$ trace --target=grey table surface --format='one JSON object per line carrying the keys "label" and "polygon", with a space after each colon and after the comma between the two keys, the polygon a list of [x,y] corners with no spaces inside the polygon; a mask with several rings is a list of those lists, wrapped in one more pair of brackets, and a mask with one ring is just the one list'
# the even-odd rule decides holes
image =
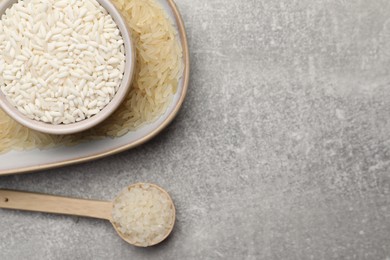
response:
{"label": "grey table surface", "polygon": [[176,120],[159,136],[141,147],[118,155],[90,163],[32,174],[0,178],[0,187],[110,200],[124,186],[138,181],[158,183],[170,192],[177,206],[177,224],[169,240],[157,247],[146,249],[135,248],[123,243],[107,222],[90,219],[0,210],[0,259],[271,259],[390,259],[390,2],[386,0],[249,0],[239,1],[217,0],[176,0],[187,26],[191,56],[191,79],[187,100]]}

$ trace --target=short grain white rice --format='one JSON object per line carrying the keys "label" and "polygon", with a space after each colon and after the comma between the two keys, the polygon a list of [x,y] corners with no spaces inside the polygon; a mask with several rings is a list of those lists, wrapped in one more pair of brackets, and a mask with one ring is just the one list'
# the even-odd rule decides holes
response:
{"label": "short grain white rice", "polygon": [[[121,50],[123,43],[121,35],[114,32],[105,32],[104,36],[109,38],[110,42],[95,44],[96,48],[87,44],[84,35],[90,38],[101,37],[101,32],[96,29],[92,30],[93,24],[99,24],[99,21],[104,21],[101,30],[105,31],[117,25],[107,11],[94,0],[81,0],[76,2],[67,0],[60,1],[52,0],[43,1],[39,0],[19,0],[16,4],[12,5],[1,18],[0,35],[6,35],[5,40],[0,43],[0,52],[5,58],[9,51],[9,59],[4,59],[1,77],[3,83],[0,87],[2,91],[11,102],[23,113],[30,118],[55,124],[63,124],[72,123],[58,111],[66,106],[65,112],[72,114],[77,109],[82,112],[75,113],[75,121],[80,121],[95,115],[95,111],[103,109],[113,98],[123,77],[124,68],[111,60],[125,61],[125,54]],[[105,66],[109,76],[103,82],[109,88],[96,91],[96,85],[100,83],[92,80],[104,74],[95,68],[100,65]],[[99,96],[110,97],[100,103],[87,109],[79,99],[95,99]],[[68,20],[80,15],[75,6],[82,10],[84,18],[79,24],[82,33],[78,32]],[[90,91],[80,92],[75,89],[83,80],[93,81],[89,86]],[[36,106],[35,100],[44,100],[48,105],[44,107]],[[28,89],[21,87],[19,83],[33,83]],[[94,54],[104,56],[98,64],[95,59]],[[44,16],[34,10],[47,10]],[[33,98],[24,91],[36,94]],[[64,57],[74,56],[65,62]],[[107,53],[101,52],[102,47]],[[36,23],[30,26],[32,20]],[[24,65],[19,67],[19,62]],[[56,23],[51,23],[52,19]],[[122,45],[117,45],[120,41]],[[26,107],[26,103],[31,105]]]}

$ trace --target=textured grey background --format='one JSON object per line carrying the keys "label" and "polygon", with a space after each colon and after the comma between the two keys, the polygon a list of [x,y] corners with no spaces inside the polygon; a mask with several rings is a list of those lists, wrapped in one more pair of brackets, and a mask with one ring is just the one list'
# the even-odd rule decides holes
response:
{"label": "textured grey background", "polygon": [[177,225],[171,238],[160,246],[148,249],[137,249],[122,242],[107,222],[89,219],[7,211],[0,210],[0,259],[255,259],[390,259],[390,2],[386,0],[250,0],[240,1],[218,0],[176,0],[187,26],[192,59],[191,79],[187,101],[176,120],[164,133],[142,147],[92,163],[22,176],[0,178],[0,187],[21,189],[87,198],[110,199],[124,186],[139,181],[159,183],[172,194],[178,209]]}

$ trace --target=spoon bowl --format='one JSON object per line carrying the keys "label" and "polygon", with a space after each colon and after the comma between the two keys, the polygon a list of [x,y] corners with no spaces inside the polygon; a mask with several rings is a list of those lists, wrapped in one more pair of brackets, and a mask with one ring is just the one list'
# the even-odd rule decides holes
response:
{"label": "spoon bowl", "polygon": [[[167,198],[170,204],[170,206],[173,212],[172,217],[170,221],[171,224],[169,228],[165,234],[162,238],[156,241],[153,241],[153,243],[149,243],[147,246],[152,246],[158,244],[166,239],[171,233],[173,229],[176,217],[176,213],[175,209],[174,204],[169,194],[165,190],[158,186],[153,184],[146,184],[150,188],[154,188],[158,190],[161,194],[162,198],[163,196]],[[112,218],[110,219],[111,223],[119,236],[125,241],[130,244],[140,247],[146,247],[142,244],[137,242],[133,242],[130,238],[130,237],[121,232],[118,225],[114,222]],[[144,183],[137,183],[127,187],[127,190],[130,190],[134,188],[140,188],[146,185]],[[115,205],[115,201],[118,199],[119,195],[113,200],[112,204],[113,206]]]}

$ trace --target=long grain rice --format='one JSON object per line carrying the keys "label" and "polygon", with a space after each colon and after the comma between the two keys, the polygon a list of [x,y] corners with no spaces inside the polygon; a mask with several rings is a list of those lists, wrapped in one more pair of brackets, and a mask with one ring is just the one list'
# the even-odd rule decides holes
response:
{"label": "long grain rice", "polygon": [[144,247],[154,245],[162,241],[169,233],[174,223],[175,211],[172,206],[172,202],[168,195],[156,187],[156,186],[144,183],[145,184],[137,184],[124,189],[114,200],[112,213],[113,223],[117,228],[118,232],[129,241],[133,244]]}

